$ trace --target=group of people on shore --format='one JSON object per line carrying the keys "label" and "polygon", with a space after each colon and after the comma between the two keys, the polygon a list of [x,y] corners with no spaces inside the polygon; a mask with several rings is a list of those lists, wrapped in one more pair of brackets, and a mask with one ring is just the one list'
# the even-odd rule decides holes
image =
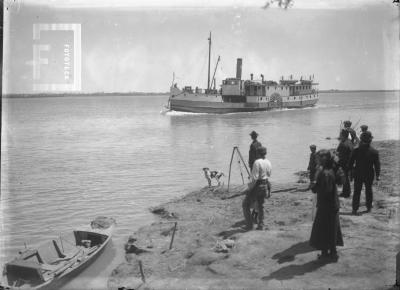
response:
{"label": "group of people on shore", "polygon": [[[327,258],[337,261],[338,257],[336,246],[343,246],[343,241],[339,219],[339,197],[347,198],[351,197],[351,183],[354,179],[354,191],[352,203],[352,215],[359,215],[360,197],[363,185],[365,185],[367,213],[371,211],[373,198],[372,185],[375,178],[379,182],[380,170],[379,152],[371,146],[373,136],[366,125],[362,125],[360,139],[349,121],[345,121],[340,133],[340,143],[335,151],[324,149],[317,151],[317,145],[310,145],[311,152],[308,167],[310,182],[310,188],[316,195],[316,213],[311,232],[310,245],[321,251],[319,258],[323,259]],[[250,133],[252,140],[249,152],[249,165],[251,172],[251,181],[242,204],[246,230],[251,230],[255,220],[251,213],[251,207],[258,213],[256,217],[257,229],[261,231],[264,227],[264,199],[270,197],[271,187],[268,179],[271,175],[271,162],[266,158],[267,150],[257,139],[258,134],[254,131]],[[339,196],[337,186],[338,184],[344,186]]]}
{"label": "group of people on shore", "polygon": [[[334,168],[339,178],[338,183],[343,185],[342,191],[339,197],[350,198],[351,194],[351,183],[354,179],[354,191],[352,203],[352,215],[359,215],[360,197],[363,185],[365,185],[366,199],[366,204],[367,212],[371,212],[373,198],[372,185],[375,178],[379,182],[380,174],[380,167],[379,152],[370,145],[373,138],[372,134],[368,129],[368,125],[362,125],[359,139],[355,131],[351,126],[351,121],[344,121],[344,129],[341,129],[339,138],[340,142],[335,152],[331,152],[334,164]],[[311,153],[308,168],[310,179],[310,188],[314,187],[316,180],[316,174],[320,165],[318,161],[320,153],[316,153],[316,145],[310,145]]]}
{"label": "group of people on shore", "polygon": [[[310,176],[310,187],[313,192],[317,194],[317,210],[312,229],[310,240],[310,245],[317,249],[321,250],[320,258],[329,258],[337,261],[338,257],[337,253],[336,246],[343,246],[343,241],[339,219],[339,208],[340,206],[339,197],[348,198],[351,196],[351,183],[354,178],[354,191],[352,203],[352,215],[359,216],[360,196],[363,185],[365,185],[366,199],[366,212],[371,212],[373,198],[372,185],[375,178],[379,182],[380,172],[380,163],[378,151],[371,146],[373,137],[367,125],[362,125],[360,139],[351,125],[351,121],[344,121],[344,129],[341,129],[339,138],[340,142],[335,152],[323,149],[317,152],[315,144],[310,146],[311,154],[308,169]],[[342,191],[339,196],[336,184],[343,185]]]}

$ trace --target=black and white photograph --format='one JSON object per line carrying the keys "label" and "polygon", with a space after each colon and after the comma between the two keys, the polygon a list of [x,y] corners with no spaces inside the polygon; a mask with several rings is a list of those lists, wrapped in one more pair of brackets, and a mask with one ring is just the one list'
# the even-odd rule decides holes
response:
{"label": "black and white photograph", "polygon": [[0,290],[45,289],[75,290],[188,289],[360,289],[400,290],[400,4],[398,0],[220,0],[1,0],[2,22],[0,250]]}

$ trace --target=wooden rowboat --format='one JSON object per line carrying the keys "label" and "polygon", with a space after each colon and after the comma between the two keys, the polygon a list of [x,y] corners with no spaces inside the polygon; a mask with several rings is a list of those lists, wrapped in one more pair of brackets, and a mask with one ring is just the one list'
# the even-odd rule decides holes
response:
{"label": "wooden rowboat", "polygon": [[90,227],[72,231],[64,235],[58,237],[34,249],[29,248],[19,252],[18,256],[4,265],[3,276],[0,285],[0,290],[33,289],[56,289],[70,278],[76,275],[91,264],[103,251],[111,239],[115,223],[115,220],[111,218],[99,217],[91,222]]}

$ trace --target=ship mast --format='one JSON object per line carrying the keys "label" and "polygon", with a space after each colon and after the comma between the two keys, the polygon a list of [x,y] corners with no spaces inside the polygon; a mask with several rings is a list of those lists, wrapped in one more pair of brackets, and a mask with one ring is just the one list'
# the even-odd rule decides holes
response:
{"label": "ship mast", "polygon": [[211,32],[210,30],[210,35],[208,39],[209,41],[209,53],[208,68],[208,80],[207,89],[210,90],[210,65],[211,49]]}
{"label": "ship mast", "polygon": [[215,87],[215,74],[218,66],[219,60],[220,62],[220,57],[219,55],[217,61],[213,75],[213,78],[212,79],[210,88],[213,87],[213,83]]}

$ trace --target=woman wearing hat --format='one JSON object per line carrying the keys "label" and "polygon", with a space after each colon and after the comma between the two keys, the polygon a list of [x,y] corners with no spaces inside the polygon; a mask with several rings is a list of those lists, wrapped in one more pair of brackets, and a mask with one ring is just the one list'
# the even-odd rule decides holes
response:
{"label": "woman wearing hat", "polygon": [[320,150],[318,153],[319,157],[319,161],[322,168],[317,172],[315,185],[312,189],[314,193],[317,193],[317,210],[315,219],[313,225],[310,240],[310,245],[315,248],[322,251],[318,258],[329,258],[337,262],[338,257],[337,253],[336,246],[343,246],[343,242],[339,218],[339,201],[336,184],[336,178],[333,166],[333,157],[330,151],[326,150]]}

